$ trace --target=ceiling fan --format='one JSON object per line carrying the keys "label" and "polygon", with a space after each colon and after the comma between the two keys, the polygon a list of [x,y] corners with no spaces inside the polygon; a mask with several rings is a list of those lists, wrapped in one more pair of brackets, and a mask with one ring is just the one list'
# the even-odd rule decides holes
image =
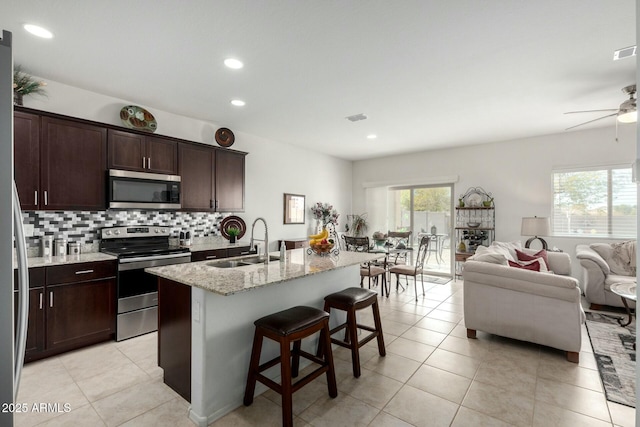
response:
{"label": "ceiling fan", "polygon": [[616,126],[618,122],[623,123],[634,123],[637,121],[636,94],[636,84],[633,84],[622,88],[622,92],[629,95],[629,99],[623,102],[618,109],[606,109],[594,110],[574,111],[563,113],[566,114],[587,113],[598,112],[614,112],[604,116],[570,127],[564,130],[569,130],[581,126],[613,116],[617,116]]}

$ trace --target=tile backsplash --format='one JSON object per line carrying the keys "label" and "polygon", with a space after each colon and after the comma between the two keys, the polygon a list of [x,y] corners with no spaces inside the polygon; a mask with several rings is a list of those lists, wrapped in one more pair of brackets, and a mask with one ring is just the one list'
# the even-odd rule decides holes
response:
{"label": "tile backsplash", "polygon": [[80,242],[84,248],[91,247],[97,250],[100,229],[104,227],[135,225],[148,225],[172,227],[172,237],[178,238],[180,231],[191,231],[194,238],[214,236],[220,235],[219,228],[220,221],[229,214],[202,212],[152,211],[122,210],[110,210],[106,211],[30,211],[22,213],[24,224],[30,224],[34,226],[33,237],[26,237],[28,249],[32,252],[39,249],[41,236],[50,235],[56,238],[65,238],[69,242]]}

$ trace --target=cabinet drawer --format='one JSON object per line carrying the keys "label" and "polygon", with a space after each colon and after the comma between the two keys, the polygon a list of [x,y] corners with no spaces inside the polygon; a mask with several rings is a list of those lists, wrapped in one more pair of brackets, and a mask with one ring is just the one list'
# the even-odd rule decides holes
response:
{"label": "cabinet drawer", "polygon": [[115,277],[117,269],[116,260],[112,261],[106,261],[90,263],[82,263],[58,266],[47,267],[46,276],[46,284],[60,284],[86,281],[110,277]]}
{"label": "cabinet drawer", "polygon": [[248,255],[250,253],[250,249],[249,246],[230,248],[228,248],[228,257],[232,257],[244,255]]}
{"label": "cabinet drawer", "polygon": [[193,262],[219,259],[228,257],[227,249],[220,249],[216,250],[210,250],[204,251],[192,252],[191,257],[191,261]]}

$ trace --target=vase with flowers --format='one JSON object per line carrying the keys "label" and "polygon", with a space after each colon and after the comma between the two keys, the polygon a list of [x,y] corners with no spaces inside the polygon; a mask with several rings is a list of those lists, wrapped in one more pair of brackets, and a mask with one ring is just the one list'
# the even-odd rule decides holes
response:
{"label": "vase with flowers", "polygon": [[14,66],[13,83],[14,105],[23,106],[23,95],[37,94],[46,96],[46,92],[44,88],[47,84],[45,82],[36,80],[30,75],[23,71],[21,65]]}
{"label": "vase with flowers", "polygon": [[338,224],[338,219],[339,215],[331,204],[318,202],[310,207],[314,218],[320,222],[323,228],[330,224],[337,226]]}

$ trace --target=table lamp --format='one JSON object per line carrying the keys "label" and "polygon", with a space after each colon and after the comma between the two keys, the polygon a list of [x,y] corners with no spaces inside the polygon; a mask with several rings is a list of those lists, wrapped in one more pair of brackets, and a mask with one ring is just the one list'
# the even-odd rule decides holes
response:
{"label": "table lamp", "polygon": [[524,217],[522,220],[521,235],[526,236],[534,236],[527,240],[525,244],[525,248],[530,248],[530,244],[535,240],[540,240],[543,249],[547,249],[547,241],[537,236],[548,236],[550,233],[550,221],[548,217],[539,217],[536,216],[532,217]]}

